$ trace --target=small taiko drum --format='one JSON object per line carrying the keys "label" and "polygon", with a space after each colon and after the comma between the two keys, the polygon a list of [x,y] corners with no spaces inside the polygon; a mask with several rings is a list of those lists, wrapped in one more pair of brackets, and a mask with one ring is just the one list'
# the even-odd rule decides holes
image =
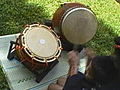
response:
{"label": "small taiko drum", "polygon": [[59,7],[56,11],[53,16],[52,23],[54,29],[56,33],[57,33],[64,39],[65,39],[73,44],[79,45],[77,44],[83,44],[87,42],[92,39],[96,32],[97,28],[97,22],[96,18],[94,14],[89,8],[82,4],[78,3],[65,3],[60,6],[62,7]]}
{"label": "small taiko drum", "polygon": [[33,70],[43,68],[49,65],[49,63],[51,63],[58,59],[59,55],[60,57],[62,47],[61,42],[58,35],[50,28],[44,25],[36,24],[31,24],[33,25],[28,25],[22,33],[21,33],[16,41],[17,45],[15,47],[16,52],[18,57],[20,61],[21,62],[26,65],[29,69]]}

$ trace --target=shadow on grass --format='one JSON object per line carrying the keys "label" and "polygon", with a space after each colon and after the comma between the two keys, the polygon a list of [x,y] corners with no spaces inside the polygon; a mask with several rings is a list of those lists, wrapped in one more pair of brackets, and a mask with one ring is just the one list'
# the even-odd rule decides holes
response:
{"label": "shadow on grass", "polygon": [[[0,0],[0,35],[1,35],[9,34],[18,33],[24,30],[23,25],[28,24],[30,24],[36,22],[40,22],[44,19],[49,17],[48,13],[45,12],[45,10],[44,6],[32,4],[28,4],[27,1],[28,0]],[[97,51],[97,54],[102,55],[104,55],[111,54],[112,50],[112,46],[114,42],[113,43],[113,38],[117,36],[117,35],[114,31],[114,29],[110,26],[104,23],[106,22],[102,21],[104,20],[98,19],[98,29],[96,35],[94,37],[91,41],[87,43],[87,47],[88,46],[92,48],[96,51]],[[3,73],[2,72],[1,67],[0,69],[0,90],[3,90],[8,87],[7,83],[5,82],[5,78]]]}
{"label": "shadow on grass", "polygon": [[44,18],[48,18],[49,15],[46,12],[45,14],[45,10],[44,6],[39,5],[41,4],[38,5],[27,3],[29,1],[25,0],[0,0],[0,35],[3,35],[16,33],[21,32],[23,29],[23,25],[28,24],[30,24],[36,22],[41,22]]}
{"label": "shadow on grass", "polygon": [[[46,12],[45,14],[45,10],[44,6],[37,5],[33,4],[29,4],[28,5],[27,0],[0,0],[0,35],[12,34],[17,33],[18,33],[24,30],[23,26],[26,24],[30,24],[36,22],[41,22],[43,19],[48,18],[49,15]],[[3,72],[2,74],[2,70],[0,67],[0,90],[8,89],[8,85],[7,85]]]}
{"label": "shadow on grass", "polygon": [[95,50],[98,55],[108,55],[112,53],[113,51],[113,47],[112,47],[114,43],[114,38],[118,36],[114,31],[114,29],[110,26],[104,23],[106,22],[102,21],[104,20],[98,19],[98,28],[96,34],[93,39],[89,42],[87,44],[88,47],[93,48],[93,50]]}

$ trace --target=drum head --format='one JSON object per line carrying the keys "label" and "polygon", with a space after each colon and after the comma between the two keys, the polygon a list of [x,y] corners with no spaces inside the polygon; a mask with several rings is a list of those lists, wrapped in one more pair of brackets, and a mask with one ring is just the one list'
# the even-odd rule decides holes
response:
{"label": "drum head", "polygon": [[26,31],[24,36],[25,46],[26,47],[28,48],[29,52],[31,52],[37,56],[39,57],[43,57],[44,58],[53,56],[56,52],[58,48],[58,43],[56,38],[51,32],[51,31],[44,27],[31,27],[30,29]]}
{"label": "drum head", "polygon": [[62,20],[61,21],[61,30],[64,37],[69,41],[74,44],[82,44],[87,42],[92,39],[96,32],[97,28],[97,21],[95,16],[94,15],[89,9],[85,8],[74,8],[72,9],[67,11],[64,15]]}

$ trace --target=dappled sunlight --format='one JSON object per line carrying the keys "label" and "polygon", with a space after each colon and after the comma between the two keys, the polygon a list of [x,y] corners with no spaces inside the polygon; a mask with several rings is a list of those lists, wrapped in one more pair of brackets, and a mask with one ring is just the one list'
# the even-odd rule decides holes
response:
{"label": "dappled sunlight", "polygon": [[47,14],[48,12],[49,18],[50,19],[51,19],[55,11],[60,5],[61,4],[65,2],[78,2],[90,7],[91,9],[95,14],[97,18],[102,20],[106,25],[111,27],[113,31],[111,32],[117,33],[115,34],[120,35],[120,28],[119,30],[120,26],[120,7],[119,3],[118,3],[114,0],[105,0],[107,1],[99,0],[53,0],[55,1],[51,0],[28,0],[27,3],[32,4],[36,4],[34,5],[38,6],[40,5],[45,7],[44,9]]}
{"label": "dappled sunlight", "polygon": [[106,22],[100,19],[98,19],[98,29],[96,34],[93,39],[89,42],[87,44],[88,47],[93,48],[96,52],[97,54],[102,55],[111,55],[109,54],[113,53],[114,38],[118,36],[119,35],[115,33],[113,28],[107,24],[103,22]]}
{"label": "dappled sunlight", "polygon": [[0,10],[2,14],[0,17],[1,19],[2,17],[0,24],[0,35],[11,34],[15,33],[19,33],[19,32],[23,31],[24,27],[23,27],[24,25],[33,23],[37,22],[41,22],[44,18],[48,18],[49,15],[44,11],[44,6],[38,5],[40,6],[37,6],[33,4],[29,4],[25,2],[25,0],[18,1],[14,0],[10,1],[11,0],[5,0],[1,2],[0,5]]}
{"label": "dappled sunlight", "polygon": [[[89,47],[94,49],[93,50],[98,54],[101,55],[109,55],[114,52],[112,47],[114,44],[114,40],[113,42],[114,37],[120,36],[120,4],[118,3],[114,0],[0,0],[0,35],[14,34],[22,32],[24,29],[24,27],[23,26],[27,24],[32,24],[37,22],[41,22],[45,19],[52,19],[53,15],[55,12],[60,6],[62,4],[65,2],[76,2],[81,3],[89,7],[94,13],[97,18],[98,22],[98,28],[96,34],[93,38],[92,40],[85,44]],[[6,85],[4,74],[2,73],[1,66],[0,69],[0,89],[2,88],[3,90],[8,87],[7,83]]]}

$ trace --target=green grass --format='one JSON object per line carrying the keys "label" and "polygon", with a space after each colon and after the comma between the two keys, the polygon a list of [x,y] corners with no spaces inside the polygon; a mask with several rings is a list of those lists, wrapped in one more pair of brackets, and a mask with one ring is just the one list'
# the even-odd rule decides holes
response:
{"label": "green grass", "polygon": [[[26,24],[31,24],[37,22],[41,22],[45,19],[51,19],[55,11],[60,5],[61,3],[66,2],[79,2],[84,4],[90,7],[91,9],[95,14],[98,20],[98,29],[96,34],[92,40],[86,44],[89,47],[93,48],[96,52],[97,54],[102,55],[108,55],[112,53],[113,52],[112,45],[114,44],[113,39],[114,37],[119,36],[120,36],[120,4],[119,4],[113,0],[0,0],[0,35],[2,35],[18,33],[24,30],[24,27],[22,27]],[[3,89],[8,88],[8,87],[5,82],[4,76],[1,70],[0,73],[0,90]]]}

